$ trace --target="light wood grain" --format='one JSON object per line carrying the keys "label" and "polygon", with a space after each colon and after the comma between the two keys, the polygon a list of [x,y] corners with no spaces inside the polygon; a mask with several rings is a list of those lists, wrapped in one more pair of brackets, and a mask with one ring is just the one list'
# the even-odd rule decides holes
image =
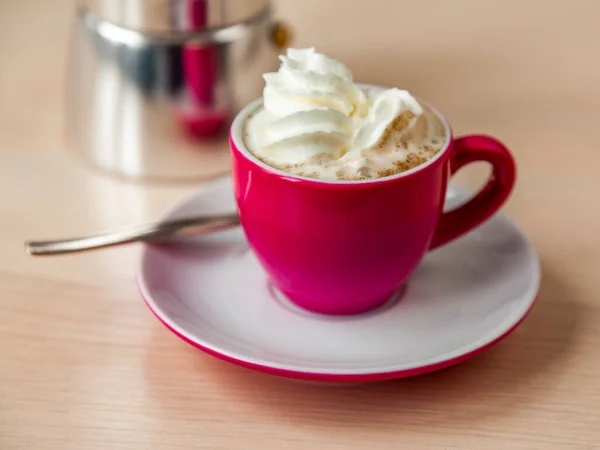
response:
{"label": "light wood grain", "polygon": [[[600,449],[600,217],[600,136],[598,123],[600,116],[600,2],[543,0],[309,1],[277,1],[278,13],[294,24],[297,46],[313,45],[349,63],[359,80],[408,88],[437,105],[451,120],[457,134],[476,131],[500,136],[513,150],[519,165],[519,184],[506,209],[527,231],[540,253],[543,265],[543,282],[539,302],[526,322],[510,337],[490,351],[460,366],[417,378],[354,388],[325,388],[286,381],[234,367],[194,350],[161,327],[146,309],[133,282],[136,246],[54,259],[31,259],[21,249],[23,239],[66,236],[149,220],[194,187],[143,186],[119,182],[82,168],[69,153],[63,138],[62,100],[67,38],[74,4],[70,0],[2,2],[0,6],[0,275],[0,449],[296,449]],[[475,187],[486,171],[472,167],[459,175],[459,182]]]}

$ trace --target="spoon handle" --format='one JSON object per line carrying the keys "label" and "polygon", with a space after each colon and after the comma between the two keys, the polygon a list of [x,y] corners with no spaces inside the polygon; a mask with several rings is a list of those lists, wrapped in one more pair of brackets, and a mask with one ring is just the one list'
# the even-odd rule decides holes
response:
{"label": "spoon handle", "polygon": [[25,241],[25,251],[31,255],[39,256],[44,255],[54,255],[78,252],[114,246],[133,242],[142,241],[148,242],[161,240],[179,235],[194,235],[203,234],[228,228],[239,225],[239,219],[236,214],[222,216],[202,217],[139,225],[111,232],[69,239],[40,241]]}

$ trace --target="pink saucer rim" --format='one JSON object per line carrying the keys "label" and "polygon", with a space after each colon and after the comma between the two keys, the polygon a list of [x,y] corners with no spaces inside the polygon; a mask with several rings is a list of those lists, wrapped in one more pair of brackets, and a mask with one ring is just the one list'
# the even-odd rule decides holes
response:
{"label": "pink saucer rim", "polygon": [[518,328],[521,323],[525,320],[536,304],[539,293],[539,287],[529,307],[517,321],[507,330],[499,336],[483,345],[460,355],[430,364],[394,371],[359,373],[333,373],[300,371],[280,368],[248,361],[231,356],[196,341],[179,331],[164,318],[161,311],[153,303],[145,292],[138,272],[136,279],[138,289],[147,307],[152,313],[166,328],[183,341],[208,354],[219,359],[247,369],[281,377],[299,380],[339,383],[361,383],[383,381],[405,378],[420,375],[439,370],[461,363],[481,353],[502,341]]}

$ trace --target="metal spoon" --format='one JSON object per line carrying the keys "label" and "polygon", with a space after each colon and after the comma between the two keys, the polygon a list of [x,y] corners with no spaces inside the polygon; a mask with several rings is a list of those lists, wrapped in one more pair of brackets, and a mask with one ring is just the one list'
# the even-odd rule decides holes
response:
{"label": "metal spoon", "polygon": [[116,231],[69,239],[40,241],[25,241],[25,251],[31,255],[52,255],[78,252],[114,246],[138,241],[153,242],[164,240],[178,236],[205,234],[239,225],[239,219],[236,214],[218,216],[200,217],[155,223],[134,226]]}

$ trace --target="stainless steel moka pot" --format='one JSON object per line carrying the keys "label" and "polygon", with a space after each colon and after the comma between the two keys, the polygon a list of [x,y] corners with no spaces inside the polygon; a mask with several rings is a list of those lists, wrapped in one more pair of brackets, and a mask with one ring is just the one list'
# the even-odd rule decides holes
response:
{"label": "stainless steel moka pot", "polygon": [[212,177],[226,172],[229,168],[227,136],[230,121],[239,109],[252,100],[260,96],[264,85],[261,74],[278,69],[277,55],[285,48],[288,33],[285,27],[273,18],[270,2],[266,0],[85,0],[80,2],[72,40],[68,77],[68,123],[75,150],[96,166],[127,178],[148,179],[194,180]]}

